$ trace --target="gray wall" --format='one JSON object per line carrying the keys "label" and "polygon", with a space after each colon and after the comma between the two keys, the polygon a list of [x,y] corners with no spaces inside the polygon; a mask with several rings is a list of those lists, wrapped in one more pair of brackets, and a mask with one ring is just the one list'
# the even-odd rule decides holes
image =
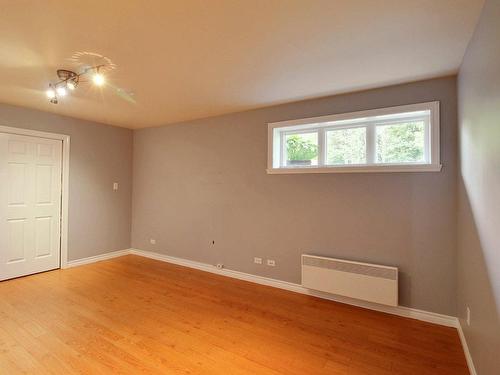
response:
{"label": "gray wall", "polygon": [[[458,243],[458,312],[477,371],[480,375],[500,374],[500,177],[500,4],[498,0],[486,1],[480,21],[466,53],[459,77],[459,120],[461,172],[459,179]],[[467,326],[465,320],[467,305],[471,310],[471,326]]]}
{"label": "gray wall", "polygon": [[[128,248],[130,247],[131,216],[132,147],[132,130],[119,128],[9,105],[0,104],[0,125],[66,134],[71,135],[69,194],[69,221],[68,258],[72,260]],[[113,192],[112,185],[116,180],[120,185],[118,192]]]}
{"label": "gray wall", "polygon": [[[438,79],[294,103],[134,132],[134,165],[132,247],[212,264],[222,262],[226,268],[298,283],[300,279],[300,253],[310,253],[398,266],[401,271],[401,305],[452,315],[456,313],[456,236],[457,124],[456,77]],[[428,101],[441,100],[441,150],[444,167],[440,173],[427,173],[266,175],[267,141],[267,123],[277,121]],[[252,264],[254,256],[276,259],[276,268]],[[156,239],[156,246],[149,243],[150,237]]]}

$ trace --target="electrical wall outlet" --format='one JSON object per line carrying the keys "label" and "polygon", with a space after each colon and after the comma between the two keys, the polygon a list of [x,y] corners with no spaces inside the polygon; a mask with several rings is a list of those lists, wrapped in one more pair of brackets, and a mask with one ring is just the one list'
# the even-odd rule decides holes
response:
{"label": "electrical wall outlet", "polygon": [[257,264],[262,264],[262,258],[256,257],[254,257],[254,263]]}
{"label": "electrical wall outlet", "polygon": [[217,263],[219,264],[216,264],[217,269],[223,269],[224,267],[225,266],[221,263]]}
{"label": "electrical wall outlet", "polygon": [[150,239],[150,244],[155,245],[156,244],[156,240],[154,239]]}
{"label": "electrical wall outlet", "polygon": [[276,264],[275,260],[269,259],[267,259],[267,266],[275,267],[276,265]]}
{"label": "electrical wall outlet", "polygon": [[469,327],[471,323],[471,311],[469,307],[467,305],[466,312],[466,322]]}
{"label": "electrical wall outlet", "polygon": [[119,185],[117,182],[114,182],[113,185],[113,191],[118,191]]}

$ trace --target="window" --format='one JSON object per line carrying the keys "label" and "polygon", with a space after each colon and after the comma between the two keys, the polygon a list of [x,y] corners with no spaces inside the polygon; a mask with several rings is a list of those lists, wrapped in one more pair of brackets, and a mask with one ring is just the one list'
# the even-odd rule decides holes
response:
{"label": "window", "polygon": [[340,172],[384,172],[439,171],[441,167],[439,157],[439,102],[425,103],[321,117],[280,122],[269,124],[268,173],[317,173]]}

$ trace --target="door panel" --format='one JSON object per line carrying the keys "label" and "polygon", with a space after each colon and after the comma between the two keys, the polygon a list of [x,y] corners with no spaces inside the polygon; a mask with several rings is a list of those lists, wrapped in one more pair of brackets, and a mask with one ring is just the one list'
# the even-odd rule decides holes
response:
{"label": "door panel", "polygon": [[60,231],[61,197],[62,141],[49,139],[0,133],[0,202],[0,281],[11,278],[58,268],[60,261]]}
{"label": "door panel", "polygon": [[41,257],[50,256],[52,251],[52,242],[51,238],[52,232],[52,217],[37,217],[35,220],[35,255],[37,258]]}
{"label": "door panel", "polygon": [[13,139],[9,139],[11,140],[8,140],[8,150],[10,154],[24,155],[28,155],[28,148],[26,143],[21,141],[17,141]]}
{"label": "door panel", "polygon": [[52,192],[53,188],[52,183],[52,171],[53,167],[50,165],[36,165],[36,204],[52,204]]}
{"label": "door panel", "polygon": [[9,190],[8,205],[22,205],[26,204],[25,200],[27,187],[26,180],[26,163],[8,163],[8,182]]}
{"label": "door panel", "polygon": [[6,259],[7,263],[20,262],[25,261],[25,233],[26,219],[14,219],[8,220],[8,245],[6,249],[7,254]]}

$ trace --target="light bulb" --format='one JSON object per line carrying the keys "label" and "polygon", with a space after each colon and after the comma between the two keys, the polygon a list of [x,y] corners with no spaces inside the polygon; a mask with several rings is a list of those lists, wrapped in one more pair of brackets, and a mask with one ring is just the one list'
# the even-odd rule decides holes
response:
{"label": "light bulb", "polygon": [[58,87],[57,86],[56,91],[59,96],[64,96],[68,93],[67,92],[65,87]]}
{"label": "light bulb", "polygon": [[55,98],[56,94],[55,90],[53,88],[49,88],[46,92],[47,97],[50,99],[51,99]]}
{"label": "light bulb", "polygon": [[92,78],[95,85],[100,86],[101,86],[105,83],[105,79],[103,75],[99,73],[95,73],[97,74],[94,74],[93,78]]}
{"label": "light bulb", "polygon": [[66,84],[67,88],[71,90],[74,90],[76,87],[75,83],[71,81],[68,81]]}

